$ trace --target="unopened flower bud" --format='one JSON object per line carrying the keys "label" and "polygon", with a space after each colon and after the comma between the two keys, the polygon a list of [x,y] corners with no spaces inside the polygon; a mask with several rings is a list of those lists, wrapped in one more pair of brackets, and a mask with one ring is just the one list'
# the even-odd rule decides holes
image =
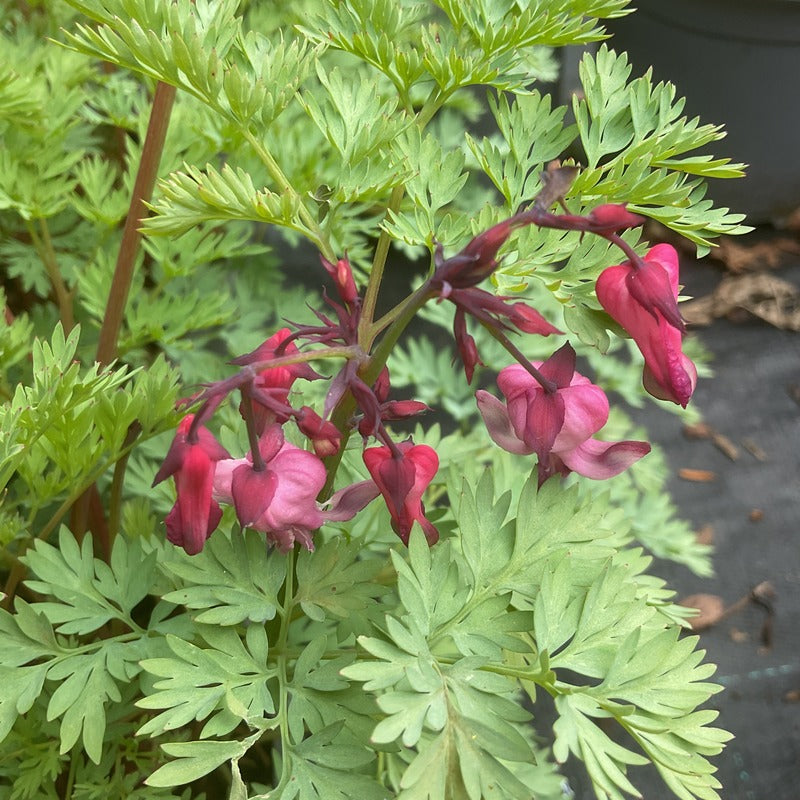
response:
{"label": "unopened flower bud", "polygon": [[595,208],[587,217],[592,224],[591,230],[596,233],[613,233],[638,226],[644,223],[644,218],[627,210],[624,204],[605,204]]}
{"label": "unopened flower bud", "polygon": [[338,452],[341,441],[341,433],[332,422],[322,419],[313,409],[304,405],[297,416],[297,425],[300,431],[311,440],[316,455],[321,458],[333,455]]}
{"label": "unopened flower bud", "polygon": [[352,306],[358,298],[358,294],[351,267],[347,258],[342,258],[337,261],[335,265],[323,257],[321,257],[322,265],[335,282],[340,297],[345,304]]}

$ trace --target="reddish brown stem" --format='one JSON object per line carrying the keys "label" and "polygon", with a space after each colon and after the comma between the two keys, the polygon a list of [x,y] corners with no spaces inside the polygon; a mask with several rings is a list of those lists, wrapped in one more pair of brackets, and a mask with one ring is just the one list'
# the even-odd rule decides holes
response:
{"label": "reddish brown stem", "polygon": [[[118,340],[141,240],[140,225],[148,212],[145,204],[151,199],[157,175],[176,92],[175,87],[159,82],[156,87],[148,127],[121,241],[98,343],[96,361],[103,365],[107,365],[116,359]],[[92,486],[78,499],[71,511],[70,528],[77,537],[89,527],[95,540],[96,550],[105,554],[110,546],[106,521],[100,504],[98,517],[98,498],[92,499],[97,493],[96,486]]]}
{"label": "reddish brown stem", "polygon": [[148,128],[119,250],[114,274],[99,339],[96,360],[103,365],[110,363],[116,356],[118,339],[141,239],[140,224],[147,215],[147,209],[144,204],[150,200],[157,175],[176,91],[175,87],[162,83],[157,83]]}

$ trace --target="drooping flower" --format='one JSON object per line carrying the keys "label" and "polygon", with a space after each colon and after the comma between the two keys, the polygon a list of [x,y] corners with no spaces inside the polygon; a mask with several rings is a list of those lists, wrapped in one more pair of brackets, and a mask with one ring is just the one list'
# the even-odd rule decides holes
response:
{"label": "drooping flower", "polygon": [[572,471],[593,479],[606,479],[617,475],[650,451],[649,443],[636,441],[606,442],[594,439],[593,435],[606,424],[609,412],[608,400],[603,390],[575,371],[575,353],[570,344],[566,344],[545,362],[531,362],[546,380],[551,382],[554,390],[549,392],[522,365],[514,364],[503,369],[498,376],[498,385],[507,400],[505,404],[485,390],[475,393],[479,409],[492,439],[502,448],[517,454],[537,453],[540,484],[556,473],[565,475]]}
{"label": "drooping flower", "polygon": [[629,262],[608,268],[599,276],[596,285],[597,297],[603,307],[627,332],[635,341],[645,359],[643,383],[647,392],[660,399],[669,400],[686,408],[695,387],[697,378],[696,368],[689,358],[682,353],[682,338],[684,327],[677,304],[679,273],[678,254],[670,244],[659,244],[647,252],[642,265],[634,266]]}
{"label": "drooping flower", "polygon": [[429,544],[434,544],[439,538],[438,531],[426,517],[421,497],[437,472],[439,460],[434,449],[426,445],[415,445],[409,441],[396,445],[394,452],[388,445],[366,449],[363,456],[366,467],[384,498],[392,520],[392,527],[404,543],[408,544],[409,536],[414,522],[419,523]]}
{"label": "drooping flower", "polygon": [[195,415],[187,415],[181,422],[168,452],[153,481],[153,487],[170,476],[174,477],[177,494],[176,502],[165,520],[168,540],[174,544],[183,547],[190,556],[201,552],[205,542],[218,525],[222,514],[220,507],[212,496],[212,487],[217,464],[230,456],[209,431],[200,425],[194,434],[195,442],[188,439]]}
{"label": "drooping flower", "polygon": [[250,458],[229,459],[218,462],[213,483],[213,496],[217,501],[235,505],[240,524],[265,533],[268,540],[277,545],[282,552],[287,552],[297,540],[308,550],[313,550],[312,532],[320,527],[325,519],[316,502],[316,498],[325,483],[326,471],[321,461],[315,454],[298,448],[285,440],[280,425],[275,424],[266,429],[260,440],[260,454],[266,468],[256,471]]}

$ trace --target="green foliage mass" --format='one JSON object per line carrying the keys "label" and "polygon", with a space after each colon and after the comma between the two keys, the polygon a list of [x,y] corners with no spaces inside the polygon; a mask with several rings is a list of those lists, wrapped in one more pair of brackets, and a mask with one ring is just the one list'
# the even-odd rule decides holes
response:
{"label": "green foliage mass", "polygon": [[[473,396],[434,335],[453,323],[444,305],[424,309],[432,333],[395,346],[390,362],[394,384],[446,412],[448,435],[435,424],[413,436],[437,448],[442,466],[425,499],[443,540],[430,550],[415,529],[408,550],[399,547],[384,506],[375,502],[350,522],[324,525],[312,554],[266,551],[262,535],[238,529],[229,510],[202,553],[192,558],[163,541],[163,516],[175,500],[170,486],[149,487],[180,415],[175,402],[229,372],[224,361],[253,349],[284,321],[309,319],[310,286],[321,284],[316,251],[333,261],[347,251],[361,283],[377,266],[407,284],[399,254],[431,259],[438,243],[449,253],[535,198],[547,163],[560,157],[582,164],[564,202],[574,214],[622,201],[707,250],[716,235],[743,232],[742,217],[705,200],[706,180],[739,176],[742,167],[706,152],[723,130],[687,117],[672,85],[633,75],[626,58],[604,43],[581,61],[582,93],[567,110],[536,87],[556,70],[552,48],[604,40],[603,20],[629,12],[627,0],[305,0],[298,2],[191,0],[0,0],[0,259],[4,313],[0,319],[0,541],[10,609],[0,609],[0,787],[2,797],[143,800],[200,797],[283,800],[563,798],[556,762],[581,759],[599,798],[637,797],[635,766],[652,762],[673,794],[685,800],[719,798],[711,763],[727,739],[704,704],[718,689],[665,584],[648,573],[651,552],[708,575],[711,563],[664,493],[666,468],[658,453],[608,484],[536,487],[528,462],[492,447],[476,413]],[[637,405],[641,369],[593,294],[599,271],[621,259],[607,241],[569,231],[528,229],[509,239],[492,280],[497,293],[526,300],[567,332],[602,383]],[[178,88],[111,365],[94,361],[146,138],[155,85]],[[536,698],[553,697],[558,718],[549,742],[536,736]],[[487,366],[503,366],[508,356],[484,330],[471,330]],[[338,477],[365,478],[358,445],[351,441]],[[529,358],[547,358],[561,340],[541,337],[523,344]],[[607,437],[641,437],[620,414]],[[234,410],[226,409],[221,438],[236,441]],[[639,253],[646,247],[635,229],[623,237]],[[311,386],[302,402],[320,401],[325,390]]]}
{"label": "green foliage mass", "polygon": [[[695,637],[679,638],[668,594],[643,572],[649,561],[626,546],[625,515],[600,500],[529,479],[513,504],[509,491],[498,498],[487,471],[476,486],[451,486],[455,533],[432,549],[414,532],[407,552],[393,549],[389,566],[380,553],[365,551],[358,541],[332,537],[296,562],[275,551],[265,554],[262,537],[253,531],[216,534],[197,558],[148,538],[116,540],[109,564],[95,557],[88,537],[80,547],[64,527],[57,548],[40,541],[24,558],[33,575],[28,585],[42,599],[30,604],[18,599],[14,616],[2,611],[3,646],[0,654],[6,689],[0,709],[1,732],[18,744],[17,716],[59,721],[60,756],[73,751],[79,739],[88,759],[100,766],[119,733],[115,708],[138,697],[137,747],[124,758],[152,763],[148,786],[171,787],[194,781],[227,761],[265,787],[276,781],[271,797],[445,797],[557,797],[559,782],[547,757],[531,737],[530,716],[518,703],[520,691],[535,699],[538,688],[554,696],[559,715],[553,754],[561,761],[571,753],[583,759],[600,797],[618,798],[633,792],[627,766],[653,761],[678,797],[715,797],[717,785],[705,756],[717,754],[728,735],[710,726],[716,713],[695,710],[719,688],[707,681],[715,667],[701,663]],[[247,760],[253,747],[279,735],[283,747],[272,778]],[[597,719],[614,719],[630,738],[622,745],[594,724]],[[152,736],[172,759],[152,771],[163,758],[143,744]],[[103,627],[111,633],[99,639],[91,635]],[[137,611],[149,596],[147,616]],[[295,624],[302,609],[307,623]]]}

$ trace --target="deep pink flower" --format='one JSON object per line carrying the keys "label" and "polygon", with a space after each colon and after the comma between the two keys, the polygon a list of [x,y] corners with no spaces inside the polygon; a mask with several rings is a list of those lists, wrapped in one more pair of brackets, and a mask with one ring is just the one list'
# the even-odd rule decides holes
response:
{"label": "deep pink flower", "polygon": [[491,437],[500,447],[517,454],[537,453],[540,483],[555,473],[565,474],[572,471],[593,479],[606,479],[618,474],[650,451],[649,443],[636,441],[604,442],[591,437],[607,423],[609,410],[608,399],[602,390],[574,370],[575,352],[567,343],[546,362],[531,362],[545,378],[553,383],[556,391],[548,392],[522,365],[514,364],[503,369],[498,376],[498,385],[506,398],[505,404],[486,391],[479,390],[476,395],[479,408]]}
{"label": "deep pink flower", "polygon": [[629,262],[605,269],[597,280],[596,291],[598,299],[605,310],[620,324],[635,341],[645,359],[643,383],[648,392],[659,399],[669,400],[686,408],[696,385],[697,375],[696,368],[689,358],[682,353],[682,336],[684,328],[677,303],[679,274],[678,254],[670,244],[658,244],[644,256],[644,265],[636,268]]}
{"label": "deep pink flower", "polygon": [[[253,405],[256,428],[259,435],[270,425],[276,422],[285,422],[287,417],[258,399],[269,399],[278,409],[282,405],[286,405],[290,390],[297,377],[312,380],[319,377],[316,372],[303,362],[294,364],[263,368],[258,372],[252,387]],[[300,351],[292,341],[282,349],[281,345],[292,335],[288,328],[282,328],[251,352],[235,359],[231,363],[242,366],[263,362],[277,357],[295,355]]]}
{"label": "deep pink flower", "polygon": [[392,520],[392,527],[404,543],[408,544],[409,535],[414,522],[419,523],[429,544],[434,544],[438,539],[438,531],[425,516],[424,506],[421,499],[424,492],[432,480],[438,468],[438,457],[434,449],[426,445],[413,445],[410,441],[398,444],[395,454],[387,445],[364,450],[363,458],[369,472],[384,498]]}
{"label": "deep pink flower", "polygon": [[234,505],[241,525],[266,533],[268,539],[286,553],[297,540],[309,550],[313,550],[312,532],[321,526],[325,519],[316,502],[316,498],[325,483],[326,473],[323,464],[315,454],[301,449],[284,440],[281,427],[276,424],[266,430],[260,440],[260,452],[266,468],[257,472],[248,458],[229,459],[218,462],[213,484],[214,499]]}
{"label": "deep pink flower", "polygon": [[168,540],[174,544],[183,547],[190,556],[201,552],[205,542],[218,525],[222,514],[220,507],[212,496],[212,487],[217,464],[230,456],[209,431],[201,426],[196,430],[196,442],[190,442],[187,437],[194,419],[194,415],[187,415],[181,422],[166,457],[155,477],[152,486],[156,485],[170,476],[174,477],[177,494],[176,502],[165,520]]}

